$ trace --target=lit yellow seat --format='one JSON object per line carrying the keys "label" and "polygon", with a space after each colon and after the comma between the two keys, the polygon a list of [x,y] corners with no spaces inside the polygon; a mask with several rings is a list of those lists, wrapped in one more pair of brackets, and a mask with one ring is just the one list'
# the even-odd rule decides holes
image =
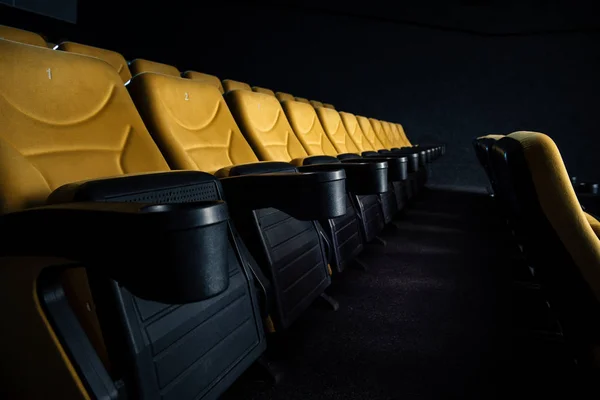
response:
{"label": "lit yellow seat", "polygon": [[299,97],[295,97],[295,101],[304,103],[309,104],[310,104],[310,101],[308,99]]}
{"label": "lit yellow seat", "polygon": [[229,92],[230,91],[239,90],[252,91],[252,89],[250,85],[246,83],[238,81],[227,79],[226,79],[222,81],[225,93]]}
{"label": "lit yellow seat", "polygon": [[323,105],[325,108],[336,109],[334,108],[336,107],[331,104],[327,103],[323,103]]}
{"label": "lit yellow seat", "polygon": [[[156,399],[169,390],[179,398],[196,399],[202,396],[217,397],[265,350],[265,344],[254,285],[247,277],[245,255],[236,249],[240,239],[231,239],[228,266],[229,286],[220,294],[189,304],[159,302],[155,299],[137,297],[132,291],[102,273],[113,267],[102,263],[89,278],[94,293],[92,297],[85,267],[67,260],[55,258],[0,258],[0,312],[12,323],[0,330],[0,369],[4,375],[3,389],[17,398],[109,398],[121,390],[125,393],[142,393]],[[126,202],[161,203],[181,201],[217,200],[216,180],[207,174],[170,172],[167,164],[142,121],[120,76],[110,64],[97,58],[0,39],[0,125],[6,129],[0,129],[0,198],[2,223],[19,211],[46,204],[55,189],[62,187],[58,194],[68,194],[70,188],[99,187],[78,201],[90,206],[99,195],[99,202]],[[139,258],[145,269],[138,279],[141,285],[153,278],[156,268],[166,268],[160,274],[167,282],[179,259],[158,260],[146,268],[147,258]],[[123,252],[138,245],[139,237],[131,237],[118,251]],[[115,231],[129,232],[131,226],[114,226]],[[136,374],[141,370],[150,371],[143,379]],[[122,260],[115,260],[115,265],[126,268]],[[232,313],[231,302],[235,297],[237,306]],[[194,246],[195,256],[205,251]],[[108,187],[106,182],[117,182],[115,187]],[[128,341],[124,338],[143,338],[139,341]]]}
{"label": "lit yellow seat", "polygon": [[151,72],[180,77],[180,71],[174,66],[153,61],[142,59],[135,59],[129,63],[129,68],[131,72],[132,76],[145,72]]}
{"label": "lit yellow seat", "polygon": [[316,108],[320,107],[324,107],[323,103],[319,102],[320,101],[310,100],[310,104],[314,107]]}
{"label": "lit yellow seat", "polygon": [[5,39],[25,44],[34,45],[43,47],[47,47],[47,43],[42,36],[36,33],[24,30],[3,25],[0,25],[0,39]]}
{"label": "lit yellow seat", "polygon": [[253,85],[252,89],[254,92],[266,94],[270,95],[275,97],[275,94],[272,90],[265,88],[254,86]]}
{"label": "lit yellow seat", "polygon": [[277,92],[276,95],[277,99],[280,101],[292,100],[293,101],[295,100],[294,96],[290,94],[282,92]]}
{"label": "lit yellow seat", "polygon": [[356,116],[357,120],[362,131],[364,135],[368,142],[375,151],[385,148],[384,144],[380,140],[368,118],[361,116]]}
{"label": "lit yellow seat", "polygon": [[376,150],[371,143],[367,138],[362,130],[357,118],[354,114],[349,113],[345,112],[339,112],[340,117],[348,134],[354,143],[361,153],[368,151],[376,151]]}
{"label": "lit yellow seat", "polygon": [[57,50],[81,54],[95,57],[103,60],[111,65],[119,74],[124,82],[127,82],[132,76],[126,61],[124,57],[120,53],[100,48],[80,44],[72,42],[63,42],[58,45]]}
{"label": "lit yellow seat", "polygon": [[213,75],[188,70],[183,73],[182,77],[193,80],[208,84],[217,88],[223,95],[224,89],[220,79]]}

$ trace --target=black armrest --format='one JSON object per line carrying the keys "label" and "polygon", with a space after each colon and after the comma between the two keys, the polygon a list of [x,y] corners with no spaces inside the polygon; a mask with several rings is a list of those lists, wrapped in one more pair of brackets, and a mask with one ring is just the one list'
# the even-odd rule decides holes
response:
{"label": "black armrest", "polygon": [[297,169],[301,172],[309,172],[328,171],[344,169],[346,177],[346,189],[351,193],[359,195],[364,195],[388,192],[388,166],[386,162],[382,161],[371,162],[363,160],[358,163],[349,163],[336,161],[338,163],[316,164],[303,165]]}
{"label": "black armrest", "polygon": [[346,159],[342,161],[345,163],[350,163],[363,161],[378,162],[385,161],[388,165],[388,182],[394,182],[406,180],[408,176],[408,161],[407,157],[401,156],[389,156],[386,154],[373,153],[372,155],[368,155],[362,158],[356,159]]}
{"label": "black armrest", "polygon": [[80,262],[86,268],[114,279],[137,296],[150,300],[174,304],[198,301],[219,294],[229,286],[229,277],[227,251],[228,245],[228,214],[226,205],[222,200],[180,204],[155,204],[124,202],[81,202],[51,205],[8,214],[0,217],[0,229],[5,233],[0,253],[4,256],[48,256],[64,258]]}
{"label": "black armrest", "polygon": [[427,151],[428,150],[417,147],[413,147],[415,148],[403,148],[396,150],[395,150],[391,153],[395,154],[410,155],[416,154],[418,158],[418,161],[421,166],[425,167],[428,161],[428,156]]}
{"label": "black armrest", "polygon": [[404,152],[402,151],[398,152],[394,152],[388,151],[385,153],[363,152],[363,156],[371,158],[375,157],[398,158],[407,158],[407,172],[415,172],[419,171],[419,158],[420,156],[418,152]]}
{"label": "black armrest", "polygon": [[[338,167],[330,171],[306,173],[290,172],[279,172],[232,176],[220,179],[231,210],[235,207],[255,210],[256,209],[271,207],[279,209],[300,220],[313,220],[333,218],[346,214],[346,189],[345,180],[346,176],[343,170]],[[295,167],[287,163],[285,168],[292,168],[296,171]],[[266,167],[268,163],[260,163]]]}

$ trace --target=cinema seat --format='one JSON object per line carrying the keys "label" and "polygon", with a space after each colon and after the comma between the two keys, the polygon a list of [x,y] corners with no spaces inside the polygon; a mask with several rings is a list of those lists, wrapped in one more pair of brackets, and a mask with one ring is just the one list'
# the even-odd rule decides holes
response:
{"label": "cinema seat", "polygon": [[323,106],[326,108],[332,109],[336,109],[335,108],[332,104],[324,103],[323,102]]}
{"label": "cinema seat", "polygon": [[63,42],[58,45],[57,50],[81,54],[98,58],[103,60],[110,64],[119,74],[124,82],[127,82],[132,76],[126,60],[120,53],[104,49],[72,42]]}
{"label": "cinema seat", "polygon": [[292,101],[295,100],[294,96],[290,94],[282,92],[276,92],[276,96],[279,101],[292,100]]}
{"label": "cinema seat", "polygon": [[223,86],[219,78],[213,75],[188,70],[188,71],[183,72],[181,76],[185,78],[190,79],[204,83],[216,87],[223,95],[224,91]]}
{"label": "cinema seat", "polygon": [[[362,249],[362,242],[359,238],[353,238],[338,231],[345,230],[352,230],[353,234],[358,236],[359,230],[355,227],[359,227],[365,242],[370,242],[383,230],[384,220],[377,194],[361,195],[349,193],[349,208],[345,217],[337,219],[331,224],[323,224],[327,231],[328,227],[331,236],[340,236],[345,237],[340,248],[340,257],[342,261],[354,258]],[[302,145],[309,156],[324,156],[337,157],[338,152],[327,137],[315,112],[311,105],[294,101],[283,101],[281,105],[290,124],[298,140]]]}
{"label": "cinema seat", "polygon": [[241,90],[252,91],[252,89],[249,84],[243,82],[227,79],[226,79],[222,81],[222,82],[225,92],[226,93],[230,91],[237,90]]}
{"label": "cinema seat", "polygon": [[565,337],[575,350],[580,366],[598,368],[600,363],[597,355],[600,348],[600,240],[597,234],[597,219],[584,212],[578,200],[558,148],[550,137],[541,133],[520,131],[510,134],[494,142],[491,158],[499,190],[503,191],[514,217],[520,224],[514,228],[520,230],[523,250],[549,298],[550,306],[559,317]]}
{"label": "cinema seat", "polygon": [[151,72],[174,76],[180,76],[180,71],[174,66],[153,61],[142,59],[135,59],[129,63],[129,68],[131,72],[132,76],[145,72]]}
{"label": "cinema seat", "polygon": [[320,107],[324,107],[323,103],[322,103],[318,101],[310,100],[310,104],[315,108]]}
{"label": "cinema seat", "polygon": [[491,150],[494,144],[500,139],[504,137],[504,135],[496,135],[492,134],[479,137],[473,141],[473,144],[477,158],[485,171],[495,196],[497,194],[496,181],[492,167],[490,158]]}
{"label": "cinema seat", "polygon": [[[316,113],[327,136],[338,152],[340,158],[359,158],[363,152],[358,147],[347,132],[339,114],[336,110],[324,108],[317,108]],[[402,183],[404,176],[403,168],[406,167],[403,160],[390,158],[384,158],[391,165],[390,170],[395,169],[400,169],[396,174],[389,173],[388,177],[389,191],[380,195],[381,206],[385,223],[390,223],[395,214],[403,208],[405,196]],[[392,165],[394,163],[398,165]]]}
{"label": "cinema seat", "polygon": [[[260,173],[267,183],[274,173],[287,173],[267,187],[249,187],[248,190],[263,191],[265,196],[294,196],[294,185],[301,185],[302,174],[298,174],[295,167],[284,163],[260,163],[237,126],[220,92],[212,86],[195,81],[156,74],[144,74],[133,78],[128,88],[155,140],[172,169],[205,170],[223,178],[246,174],[253,179]],[[253,194],[245,192],[230,193],[227,184],[230,179],[222,179],[225,193],[235,224],[248,248],[268,279],[271,289],[266,295],[272,303],[267,311],[277,331],[287,329],[325,289],[331,283],[327,259],[327,244],[322,237],[321,228],[313,220],[300,220],[274,207],[253,207],[250,198]],[[307,191],[307,199],[298,199],[298,207],[308,209],[321,200],[316,190],[311,196],[309,186],[302,189]],[[268,98],[279,104],[275,97],[242,90],[235,90],[229,93],[245,93]]]}
{"label": "cinema seat", "polygon": [[295,97],[295,101],[304,103],[309,104],[311,104],[309,100],[305,98],[297,97]]}
{"label": "cinema seat", "polygon": [[261,93],[270,95],[275,97],[275,93],[272,90],[265,88],[254,86],[253,85],[252,90],[258,93]]}
{"label": "cinema seat", "polygon": [[25,44],[33,45],[43,47],[47,47],[47,43],[42,36],[36,33],[24,30],[3,25],[0,25],[0,39],[4,39],[13,41]]}
{"label": "cinema seat", "polygon": [[0,193],[2,208],[0,223],[4,232],[0,274],[0,309],[7,322],[0,331],[2,385],[0,393],[4,398],[127,398],[216,399],[266,348],[254,278],[249,269],[257,267],[229,224],[220,182],[209,174],[195,171],[172,172],[146,129],[120,77],[112,66],[98,58],[0,40],[0,125]]}

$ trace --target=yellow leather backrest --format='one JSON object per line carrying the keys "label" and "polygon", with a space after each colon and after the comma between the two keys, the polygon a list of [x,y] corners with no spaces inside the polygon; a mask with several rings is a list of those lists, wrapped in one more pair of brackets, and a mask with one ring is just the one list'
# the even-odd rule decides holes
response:
{"label": "yellow leather backrest", "polygon": [[295,101],[295,100],[294,96],[288,93],[281,92],[277,92],[276,95],[277,99],[282,102],[288,100]]}
{"label": "yellow leather backrest", "polygon": [[295,101],[304,103],[309,104],[310,104],[310,101],[308,99],[299,97],[295,97]]}
{"label": "yellow leather backrest", "polygon": [[254,92],[270,95],[275,97],[275,93],[272,90],[265,88],[254,86],[252,88]]}
{"label": "yellow leather backrest", "polygon": [[344,126],[340,117],[339,113],[335,110],[324,108],[317,108],[316,112],[323,127],[326,134],[338,152],[339,153],[360,153],[360,151],[351,139]]}
{"label": "yellow leather backrest", "polygon": [[216,87],[222,95],[224,93],[224,89],[222,84],[219,78],[213,75],[198,72],[194,71],[186,71],[181,75],[185,78],[201,82]]}
{"label": "yellow leather backrest", "polygon": [[557,146],[550,137],[541,133],[531,132],[516,132],[507,136],[520,142],[541,208],[551,225],[594,293],[597,299],[600,300],[600,242],[580,204]]}
{"label": "yellow leather backrest", "polygon": [[398,131],[403,141],[403,143],[406,147],[410,147],[414,146],[412,144],[405,133],[403,126],[400,124],[398,123],[394,125],[396,125],[398,129]]}
{"label": "yellow leather backrest", "polygon": [[394,147],[389,141],[389,140],[383,129],[383,126],[379,120],[373,118],[369,118],[369,122],[370,122],[373,128],[375,135],[384,146],[384,148],[389,149],[393,147]]}
{"label": "yellow leather backrest", "polygon": [[0,167],[0,212],[5,213],[43,204],[51,191],[64,184],[77,181],[124,174],[168,170],[168,166],[147,131],[119,75],[109,64],[96,58],[0,40]]}
{"label": "yellow leather backrest", "polygon": [[326,135],[324,130],[318,118],[314,108],[309,104],[293,101],[284,101],[281,104],[289,122],[299,140],[309,155],[323,155],[336,156],[338,153]]}
{"label": "yellow leather backrest", "polygon": [[322,103],[318,101],[310,100],[310,104],[315,108],[320,107],[324,107],[323,103]]}
{"label": "yellow leather backrest", "polygon": [[375,150],[380,150],[386,148],[381,142],[378,137],[375,133],[374,129],[368,118],[361,116],[356,116],[357,120],[362,131],[364,135],[367,140]]}
{"label": "yellow leather backrest", "polygon": [[25,44],[34,45],[43,47],[47,47],[47,43],[42,36],[36,33],[24,30],[3,25],[0,25],[0,39],[5,39]]}
{"label": "yellow leather backrest", "polygon": [[119,74],[124,82],[127,82],[132,76],[126,61],[124,57],[120,53],[113,51],[95,47],[80,44],[72,42],[61,42],[57,49],[60,50],[75,53],[91,56],[101,59],[110,64]]}
{"label": "yellow leather backrest", "polygon": [[130,62],[129,67],[132,75],[134,76],[140,73],[147,72],[151,72],[180,77],[180,71],[174,66],[153,61],[142,59],[136,59]]}
{"label": "yellow leather backrest", "polygon": [[382,129],[390,147],[398,147],[398,144],[396,143],[396,139],[392,130],[391,125],[389,122],[385,121],[380,121],[382,128]]}
{"label": "yellow leather backrest", "polygon": [[279,101],[275,97],[250,91],[236,90],[227,94],[227,99],[231,110],[241,130],[260,161],[289,161],[307,156],[306,152],[296,136],[285,115]]}
{"label": "yellow leather backrest", "polygon": [[227,79],[226,79],[222,81],[222,82],[225,92],[226,93],[230,91],[237,90],[241,90],[252,91],[252,89],[249,84],[243,82]]}
{"label": "yellow leather backrest", "polygon": [[335,107],[332,104],[324,103],[323,102],[323,106],[326,108],[334,109],[335,111]]}
{"label": "yellow leather backrest", "polygon": [[407,146],[406,145],[400,133],[398,126],[398,124],[394,123],[389,123],[394,139],[395,147],[399,148]]}
{"label": "yellow leather backrest", "polygon": [[258,161],[236,124],[220,91],[212,85],[193,80],[152,73],[144,73],[133,78],[128,88],[147,126],[165,158],[172,169],[181,169],[200,170],[213,173],[227,166],[254,162]]}
{"label": "yellow leather backrest", "polygon": [[341,118],[345,128],[348,134],[356,146],[361,152],[366,151],[372,151],[376,150],[366,138],[361,128],[355,115],[345,112],[338,112]]}

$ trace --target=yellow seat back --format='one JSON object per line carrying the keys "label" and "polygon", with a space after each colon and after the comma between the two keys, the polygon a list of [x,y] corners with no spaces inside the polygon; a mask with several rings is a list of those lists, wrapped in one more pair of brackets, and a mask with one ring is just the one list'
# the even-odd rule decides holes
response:
{"label": "yellow seat back", "polygon": [[42,36],[36,33],[24,30],[3,25],[0,25],[0,39],[5,39],[25,44],[34,45],[36,46],[47,47],[47,43]]}
{"label": "yellow seat back", "polygon": [[322,107],[324,107],[323,103],[322,103],[318,101],[310,100],[310,104],[315,108]]}
{"label": "yellow seat back", "polygon": [[225,92],[226,93],[235,90],[239,90],[252,91],[252,89],[249,84],[243,82],[227,79],[226,79],[222,81],[222,82]]}
{"label": "yellow seat back", "polygon": [[309,104],[310,104],[310,101],[308,99],[300,97],[295,97],[295,101],[304,103]]}
{"label": "yellow seat back", "polygon": [[129,68],[133,76],[145,72],[151,72],[180,77],[180,71],[175,67],[171,65],[143,59],[135,59],[129,63]]}
{"label": "yellow seat back", "polygon": [[362,131],[364,135],[367,140],[371,145],[375,151],[380,150],[386,148],[375,133],[373,126],[369,120],[369,119],[363,116],[356,116],[357,120]]}
{"label": "yellow seat back", "polygon": [[120,53],[113,51],[91,46],[84,45],[73,42],[63,42],[58,45],[57,49],[63,51],[87,55],[101,59],[110,64],[120,75],[123,82],[127,82],[132,76],[126,61],[124,57]]}
{"label": "yellow seat back", "polygon": [[172,169],[181,169],[200,170],[213,173],[224,167],[259,161],[242,135],[231,114],[220,91],[212,85],[193,80],[152,73],[146,73],[134,77],[129,84],[129,91],[155,141]]}
{"label": "yellow seat back", "polygon": [[362,130],[355,115],[345,112],[340,112],[339,114],[341,118],[345,128],[348,134],[356,146],[361,152],[368,151],[372,151],[376,150],[372,145],[367,139]]}
{"label": "yellow seat back", "polygon": [[388,149],[394,147],[390,142],[388,137],[384,131],[382,123],[378,120],[373,118],[369,118],[369,122],[370,122],[373,128],[375,135],[383,145],[383,148]]}
{"label": "yellow seat back", "polygon": [[270,95],[275,97],[275,93],[272,90],[265,88],[254,86],[253,85],[252,90],[258,93],[261,93]]}
{"label": "yellow seat back", "polygon": [[407,147],[411,147],[413,146],[412,144],[405,133],[405,131],[402,125],[398,123],[396,124],[395,124],[398,129],[398,131],[402,140],[403,145]]}
{"label": "yellow seat back", "polygon": [[222,84],[219,78],[213,75],[198,72],[194,71],[185,71],[182,75],[182,77],[193,80],[208,84],[217,88],[222,95],[224,93],[224,89]]}
{"label": "yellow seat back", "polygon": [[316,112],[328,138],[332,142],[338,153],[360,153],[360,151],[351,139],[344,126],[339,114],[336,110],[325,108],[317,108]]}
{"label": "yellow seat back", "polygon": [[277,98],[265,94],[241,90],[231,91],[226,95],[231,111],[235,118],[240,129],[260,161],[283,161],[288,162],[300,158],[306,157],[307,153],[293,131]]}
{"label": "yellow seat back", "polygon": [[281,104],[289,122],[299,140],[302,144],[304,148],[309,155],[323,155],[336,156],[338,153],[328,138],[318,118],[314,108],[309,104],[293,101],[284,101]]}
{"label": "yellow seat back", "polygon": [[295,101],[295,100],[294,96],[288,93],[281,92],[277,92],[276,95],[277,99],[282,102],[288,100]]}

